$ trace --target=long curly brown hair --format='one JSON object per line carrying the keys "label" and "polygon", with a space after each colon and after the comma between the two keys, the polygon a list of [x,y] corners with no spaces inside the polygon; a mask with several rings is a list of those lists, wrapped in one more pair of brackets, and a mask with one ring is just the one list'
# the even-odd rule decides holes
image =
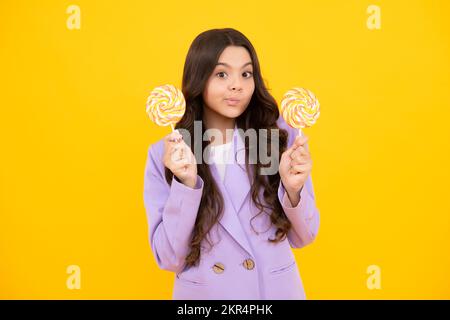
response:
{"label": "long curly brown hair", "polygon": [[[177,124],[175,128],[189,130],[191,137],[194,137],[194,121],[202,121],[204,101],[202,95],[209,77],[213,71],[220,56],[227,46],[243,46],[249,53],[252,61],[255,86],[254,92],[247,108],[236,120],[237,127],[244,130],[252,128],[259,132],[259,129],[267,129],[267,146],[259,146],[260,139],[258,139],[257,151],[261,147],[271,151],[271,129],[279,129],[279,142],[278,162],[287,145],[287,131],[279,128],[276,122],[279,117],[279,110],[275,100],[268,91],[263,80],[256,52],[249,40],[239,31],[229,28],[208,30],[198,35],[191,44],[185,62],[182,83],[182,91],[186,101],[186,111],[182,119]],[[200,258],[203,238],[212,246],[207,236],[209,232],[222,216],[224,207],[224,200],[210,171],[209,165],[202,161],[196,165],[198,174],[202,179],[204,183],[202,196],[190,244],[190,251],[186,258],[185,265],[190,266],[198,265]],[[249,143],[245,138],[246,170],[251,180],[250,167],[252,165],[254,174],[251,189],[251,197],[256,206],[260,211],[252,220],[266,209],[270,211],[270,221],[276,228],[275,238],[267,241],[276,242],[284,240],[291,226],[279,202],[277,193],[280,180],[280,176],[278,172],[272,175],[260,175],[260,169],[266,166],[259,161],[259,152],[253,153],[258,155],[258,159],[249,164]],[[165,178],[170,185],[174,173],[165,167]],[[262,186],[264,189],[263,193],[265,204],[260,201],[259,191]],[[202,153],[210,141],[202,141]],[[198,138],[190,146],[193,152]],[[206,129],[202,125],[202,138]]]}

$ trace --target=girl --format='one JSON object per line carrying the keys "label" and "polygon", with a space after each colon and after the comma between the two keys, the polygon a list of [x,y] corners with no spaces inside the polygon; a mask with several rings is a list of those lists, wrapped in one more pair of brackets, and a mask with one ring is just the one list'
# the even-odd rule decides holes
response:
{"label": "girl", "polygon": [[[298,131],[289,127],[280,115],[276,102],[264,85],[256,52],[247,38],[237,30],[227,28],[209,30],[198,35],[191,45],[185,63],[182,82],[182,91],[186,100],[186,112],[172,133],[149,147],[145,171],[144,199],[149,227],[149,239],[154,257],[160,268],[174,272],[176,276],[172,299],[305,299],[305,293],[292,248],[301,248],[315,240],[319,226],[319,213],[316,207],[311,175],[312,164],[306,137],[297,137]],[[269,156],[279,164],[273,174],[262,174],[266,164],[262,162],[260,150],[272,150],[275,144],[276,150]],[[267,139],[245,139],[241,133],[254,130]],[[226,140],[212,139],[206,132],[213,129]],[[194,142],[188,141],[179,131],[187,132]],[[256,150],[256,161],[249,162],[252,151]],[[205,159],[193,155],[198,147]],[[202,124],[201,134],[195,125]]]}

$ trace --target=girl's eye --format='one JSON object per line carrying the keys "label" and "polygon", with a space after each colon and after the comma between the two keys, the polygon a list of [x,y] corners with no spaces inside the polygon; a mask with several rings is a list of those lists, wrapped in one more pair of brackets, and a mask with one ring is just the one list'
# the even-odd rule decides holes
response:
{"label": "girl's eye", "polygon": [[[224,78],[226,73],[224,72],[219,72],[215,75],[218,76],[220,77],[218,78]],[[251,72],[244,72],[243,75],[248,74],[248,76],[244,76],[245,78],[249,78],[254,74]]]}

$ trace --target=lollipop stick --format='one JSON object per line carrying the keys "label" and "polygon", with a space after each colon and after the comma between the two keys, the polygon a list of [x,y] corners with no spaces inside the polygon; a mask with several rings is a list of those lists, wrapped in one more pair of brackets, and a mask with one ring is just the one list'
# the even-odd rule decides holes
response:
{"label": "lollipop stick", "polygon": [[173,133],[174,129],[174,125],[172,124],[171,124],[170,125]]}
{"label": "lollipop stick", "polygon": [[298,136],[301,137],[302,135],[302,131],[300,127],[298,130]]}

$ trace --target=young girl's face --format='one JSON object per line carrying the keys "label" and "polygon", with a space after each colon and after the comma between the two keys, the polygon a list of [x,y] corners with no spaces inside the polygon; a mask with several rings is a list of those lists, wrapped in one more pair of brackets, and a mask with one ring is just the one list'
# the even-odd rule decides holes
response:
{"label": "young girl's face", "polygon": [[255,88],[253,73],[252,61],[248,52],[244,47],[236,46],[228,46],[222,53],[214,70],[208,80],[203,94],[203,98],[205,102],[205,107],[222,116],[229,118],[236,118],[244,112],[250,101]]}

